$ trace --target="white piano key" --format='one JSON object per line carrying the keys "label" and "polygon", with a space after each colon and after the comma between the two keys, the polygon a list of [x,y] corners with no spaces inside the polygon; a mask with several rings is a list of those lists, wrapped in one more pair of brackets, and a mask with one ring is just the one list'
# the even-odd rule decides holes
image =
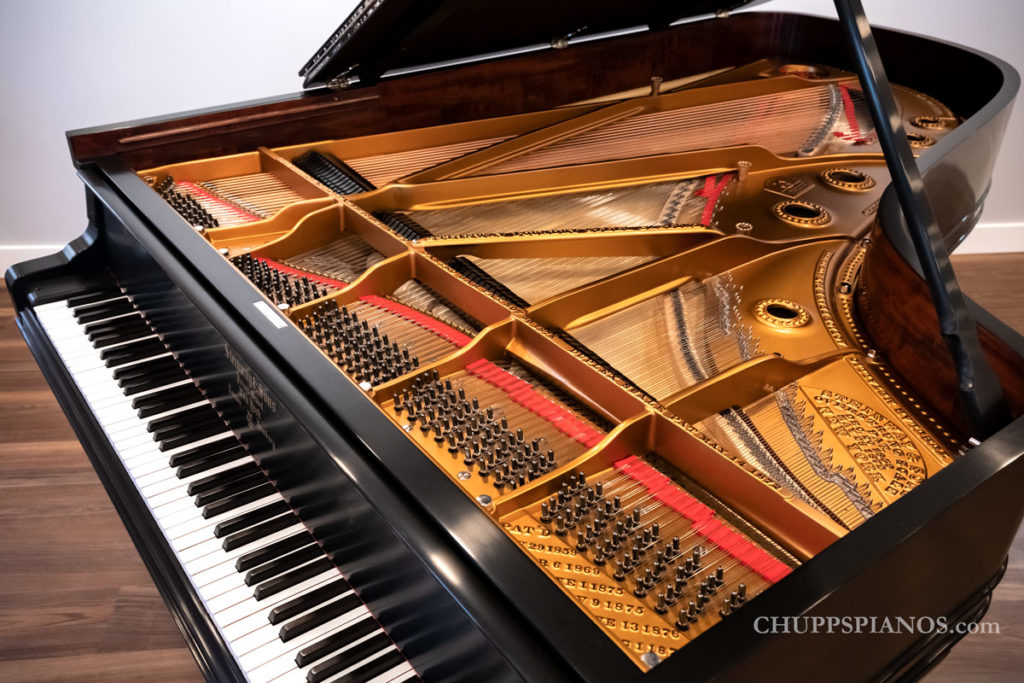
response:
{"label": "white piano key", "polygon": [[[282,624],[270,625],[268,616],[271,609],[343,576],[333,567],[263,600],[254,599],[255,586],[245,586],[244,573],[235,569],[236,558],[307,530],[300,522],[231,551],[223,551],[223,540],[213,536],[216,525],[250,511],[284,500],[277,491],[206,520],[187,491],[188,484],[255,460],[242,448],[237,458],[180,480],[169,462],[174,455],[234,436],[230,429],[162,452],[147,427],[152,422],[206,404],[200,400],[142,419],[131,405],[134,398],[192,383],[187,377],[176,378],[127,397],[114,378],[115,370],[161,358],[173,357],[168,351],[148,351],[114,368],[108,368],[71,309],[61,301],[34,308],[39,320],[146,503],[243,670],[254,681],[269,681],[273,678],[304,680],[306,669],[298,669],[293,658],[300,649],[359,620],[374,618],[363,605],[283,644],[279,637]],[[384,683],[413,671],[406,662],[374,679]],[[160,338],[155,334],[146,333],[103,347],[112,348],[141,339]],[[129,298],[119,294],[104,300],[108,303]],[[135,313],[120,313],[108,319],[127,318]],[[327,602],[352,595],[350,591]]]}

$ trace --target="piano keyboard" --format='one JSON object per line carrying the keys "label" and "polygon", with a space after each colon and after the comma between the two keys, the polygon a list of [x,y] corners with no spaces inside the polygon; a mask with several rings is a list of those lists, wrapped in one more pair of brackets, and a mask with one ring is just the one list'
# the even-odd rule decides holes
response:
{"label": "piano keyboard", "polygon": [[182,368],[126,293],[110,288],[35,307],[38,318],[150,510],[247,678],[254,683],[302,681],[333,683],[396,683],[417,678],[413,669],[283,497]]}

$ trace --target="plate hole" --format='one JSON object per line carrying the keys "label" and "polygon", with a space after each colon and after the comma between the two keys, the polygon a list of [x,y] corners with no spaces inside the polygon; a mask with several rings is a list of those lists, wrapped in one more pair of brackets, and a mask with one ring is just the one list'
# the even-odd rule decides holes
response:
{"label": "plate hole", "polygon": [[786,215],[796,218],[805,219],[814,219],[821,216],[821,210],[816,207],[804,204],[788,203],[781,208]]}
{"label": "plate hole", "polygon": [[832,177],[836,180],[843,183],[858,184],[865,182],[867,176],[863,173],[857,171],[841,169],[832,172]]}
{"label": "plate hole", "polygon": [[792,320],[798,317],[799,312],[787,306],[780,304],[775,303],[767,305],[766,310],[767,313],[772,316],[784,320]]}

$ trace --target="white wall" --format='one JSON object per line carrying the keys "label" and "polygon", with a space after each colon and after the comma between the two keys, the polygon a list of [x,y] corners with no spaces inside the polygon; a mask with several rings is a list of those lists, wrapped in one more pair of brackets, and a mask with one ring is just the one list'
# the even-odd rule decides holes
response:
{"label": "white wall", "polygon": [[[0,12],[0,273],[13,262],[54,251],[80,233],[85,225],[81,186],[74,174],[63,135],[66,130],[292,92],[301,88],[296,71],[355,5],[355,0],[297,0],[286,7],[278,0],[177,0],[167,3],[108,0],[2,0]],[[1024,71],[1024,42],[1020,38],[1024,8],[1020,0],[977,0],[971,4],[926,0],[864,0],[874,23],[955,40],[993,53]],[[1024,174],[1024,116],[1018,107],[1003,149],[984,220],[964,247],[982,251],[1024,251],[1024,194],[1016,188]],[[829,0],[777,0],[761,8],[833,14]]]}

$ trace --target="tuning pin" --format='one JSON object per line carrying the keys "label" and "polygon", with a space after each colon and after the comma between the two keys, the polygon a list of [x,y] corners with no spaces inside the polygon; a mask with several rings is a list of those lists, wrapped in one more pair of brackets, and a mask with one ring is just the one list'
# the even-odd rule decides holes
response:
{"label": "tuning pin", "polygon": [[541,502],[541,511],[540,520],[546,523],[551,521],[551,517],[550,508],[548,502]]}

